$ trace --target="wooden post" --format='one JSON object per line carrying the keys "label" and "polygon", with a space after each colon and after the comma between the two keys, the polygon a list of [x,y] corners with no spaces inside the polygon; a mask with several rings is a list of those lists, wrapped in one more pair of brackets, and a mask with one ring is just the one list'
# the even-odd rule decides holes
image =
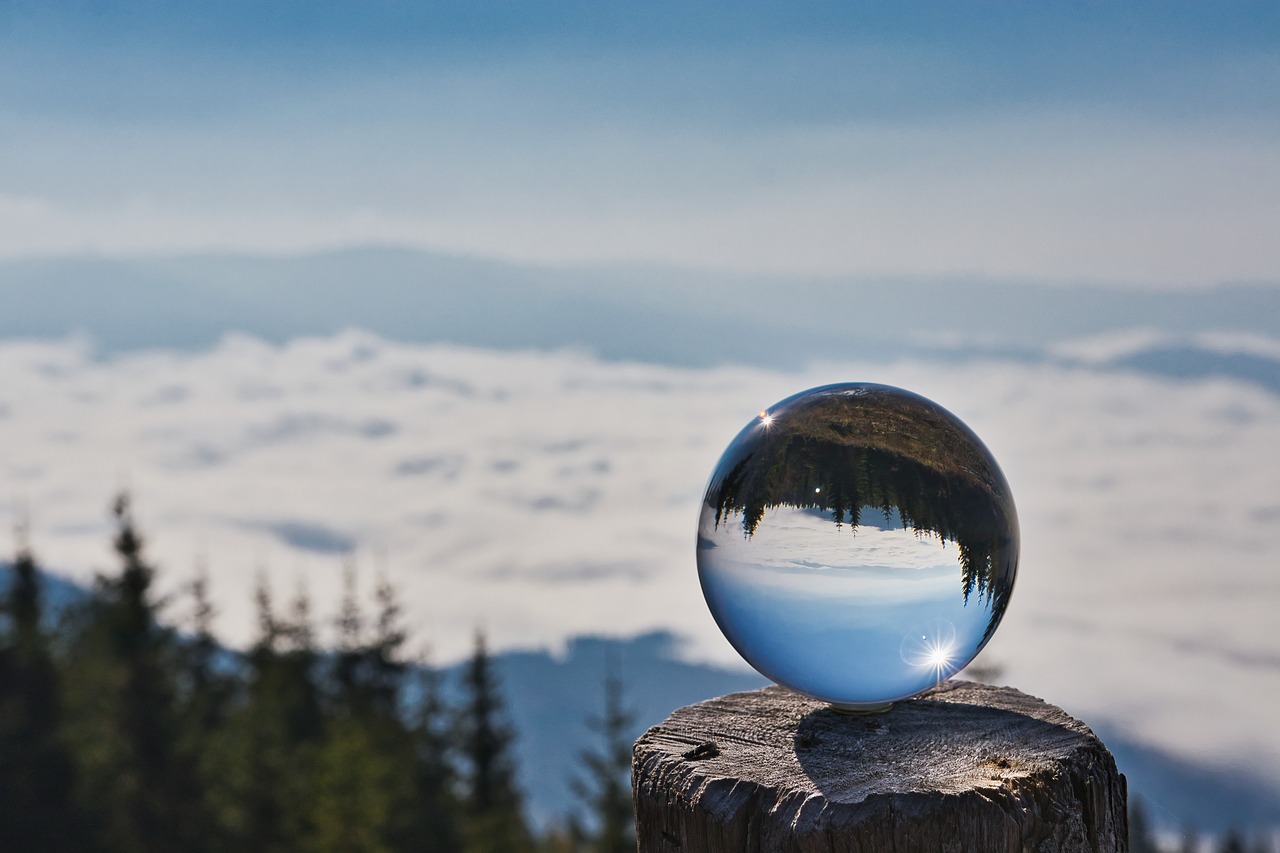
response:
{"label": "wooden post", "polygon": [[1057,708],[1012,689],[956,681],[879,714],[849,715],[780,687],[733,694],[680,709],[640,738],[633,751],[633,786],[640,853],[902,853],[922,851],[1062,853],[1127,851],[1126,782],[1103,743],[1084,725]]}

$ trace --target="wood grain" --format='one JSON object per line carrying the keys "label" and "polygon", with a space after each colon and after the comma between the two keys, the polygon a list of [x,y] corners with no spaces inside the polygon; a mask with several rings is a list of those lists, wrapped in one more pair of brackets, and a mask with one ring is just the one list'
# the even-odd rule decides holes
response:
{"label": "wood grain", "polygon": [[1059,709],[1013,689],[951,681],[922,697],[902,702],[883,714],[847,715],[780,687],[730,695],[683,708],[639,739],[633,752],[633,783],[640,853],[867,853],[919,851],[1035,851],[1041,853],[1127,850],[1126,788],[1109,751],[1088,728]]}

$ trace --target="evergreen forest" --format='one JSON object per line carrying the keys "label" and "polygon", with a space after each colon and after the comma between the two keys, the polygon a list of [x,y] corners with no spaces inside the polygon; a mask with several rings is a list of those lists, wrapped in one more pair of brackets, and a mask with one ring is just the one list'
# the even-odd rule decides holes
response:
{"label": "evergreen forest", "polygon": [[[207,574],[199,576],[186,593],[187,623],[175,628],[161,617],[176,604],[158,599],[151,565],[125,494],[113,503],[115,569],[99,576],[85,597],[54,612],[44,601],[42,572],[21,531],[7,586],[0,593],[0,851],[85,851],[91,853],[170,851],[295,851],[489,853],[625,853],[636,849],[629,777],[632,721],[619,680],[606,678],[599,715],[588,721],[595,742],[564,745],[579,756],[580,776],[571,780],[580,809],[539,832],[525,818],[502,689],[480,633],[453,702],[444,701],[440,673],[410,656],[395,589],[378,583],[371,609],[358,602],[351,569],[325,646],[305,593],[279,608],[263,583],[254,592],[258,634],[245,651],[231,651],[214,640]],[[1176,842],[1158,839],[1140,796],[1130,796],[1130,849],[1136,853],[1269,853],[1277,849],[1267,833],[1235,829],[1214,840],[1187,828]]]}
{"label": "evergreen forest", "polygon": [[581,810],[543,832],[532,829],[524,817],[512,749],[513,734],[483,636],[477,635],[459,700],[443,702],[438,672],[410,658],[395,589],[381,582],[368,610],[357,599],[351,572],[333,626],[336,643],[321,647],[310,600],[304,595],[279,608],[263,584],[256,591],[257,634],[248,650],[228,651],[214,639],[206,575],[189,588],[190,624],[166,625],[154,587],[155,568],[149,561],[126,494],[112,506],[116,568],[98,576],[88,596],[54,614],[45,604],[37,559],[21,535],[0,609],[0,851],[263,851],[439,851],[443,853],[618,853],[635,849],[629,781],[631,722],[618,681],[607,680],[600,717],[592,721],[596,743],[565,745],[581,754],[582,777],[574,780]]}

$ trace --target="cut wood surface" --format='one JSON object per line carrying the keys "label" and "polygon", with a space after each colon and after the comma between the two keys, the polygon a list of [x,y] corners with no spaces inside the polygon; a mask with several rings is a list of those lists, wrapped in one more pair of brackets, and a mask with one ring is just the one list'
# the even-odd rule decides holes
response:
{"label": "cut wood surface", "polygon": [[874,715],[850,715],[780,687],[730,695],[683,708],[639,738],[632,758],[640,853],[870,853],[918,851],[1127,851],[1126,782],[1102,742],[1083,724],[1057,708],[1017,690],[958,681]]}

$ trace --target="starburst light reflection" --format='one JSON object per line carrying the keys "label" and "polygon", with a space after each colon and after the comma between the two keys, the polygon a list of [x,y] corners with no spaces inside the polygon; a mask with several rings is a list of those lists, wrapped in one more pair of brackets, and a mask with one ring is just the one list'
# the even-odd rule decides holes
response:
{"label": "starburst light reflection", "polygon": [[935,683],[941,683],[957,671],[957,645],[955,627],[950,621],[938,620],[926,626],[918,626],[907,632],[902,643],[901,654],[904,661],[913,667],[931,672]]}

